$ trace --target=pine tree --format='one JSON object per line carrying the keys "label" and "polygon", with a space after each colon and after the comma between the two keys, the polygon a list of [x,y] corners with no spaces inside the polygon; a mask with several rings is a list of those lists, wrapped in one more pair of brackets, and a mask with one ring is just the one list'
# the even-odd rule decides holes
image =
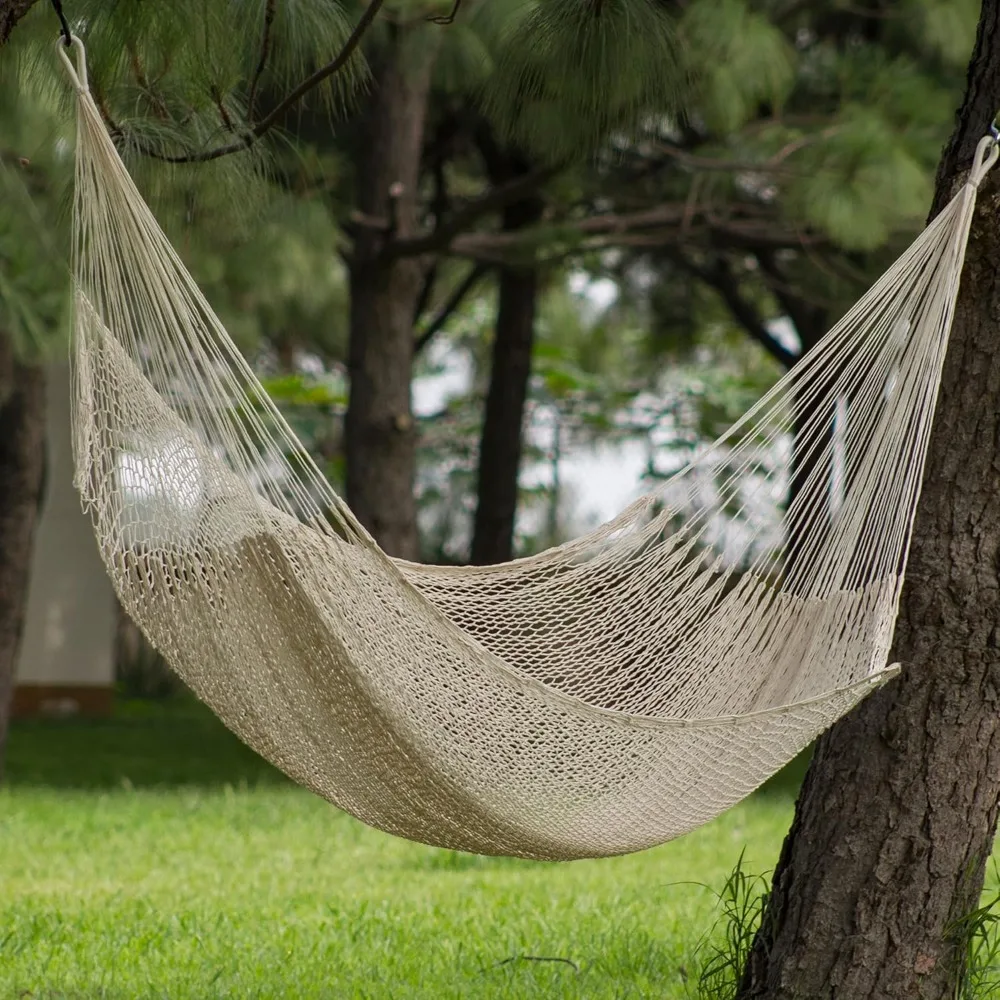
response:
{"label": "pine tree", "polygon": [[[476,564],[496,564],[512,559],[515,521],[518,502],[524,418],[532,360],[540,286],[539,269],[531,263],[521,266],[514,264],[499,267],[497,279],[497,304],[488,384],[479,445],[476,493],[476,508],[469,560]],[[529,174],[531,167],[524,157],[501,148],[485,123],[479,129],[478,141],[492,185],[498,186]],[[501,221],[502,232],[514,232],[540,222],[546,202],[537,194],[505,206]]]}

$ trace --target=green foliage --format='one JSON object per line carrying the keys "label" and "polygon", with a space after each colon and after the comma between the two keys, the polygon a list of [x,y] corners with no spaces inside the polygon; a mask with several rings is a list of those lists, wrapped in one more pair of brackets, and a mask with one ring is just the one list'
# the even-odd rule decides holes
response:
{"label": "green foliage", "polygon": [[437,93],[450,96],[455,95],[464,97],[485,87],[496,69],[494,55],[490,48],[488,36],[477,29],[477,24],[458,18],[454,23],[440,28],[445,33],[434,64],[433,84]]}
{"label": "green foliage", "polygon": [[899,7],[899,19],[914,35],[918,44],[956,67],[964,69],[972,49],[975,36],[975,28],[981,7],[980,0],[905,0]]}
{"label": "green foliage", "polygon": [[342,491],[344,480],[343,460],[339,443],[339,433],[348,398],[346,380],[336,372],[320,376],[294,371],[262,377],[262,382],[271,399],[277,404],[297,437],[334,487]]}
{"label": "green foliage", "polygon": [[[245,127],[251,90],[255,98],[254,119],[271,106],[264,98],[287,90],[338,53],[349,34],[358,5],[309,0],[271,4],[264,0],[237,0],[231,3],[179,0],[168,5],[153,5],[137,0],[109,4],[94,0],[77,0],[75,13],[86,26],[85,35],[93,85],[115,113],[115,121],[124,132],[145,126],[134,138],[140,143],[153,143],[160,153],[195,151],[232,141]],[[367,79],[367,66],[359,53],[311,94],[311,102],[321,101],[332,114],[342,115]],[[270,27],[266,28],[266,11],[274,11]],[[258,79],[257,70],[263,58],[264,67]]]}
{"label": "green foliage", "polygon": [[66,344],[61,335],[67,306],[65,260],[54,254],[46,241],[47,219],[38,227],[31,226],[25,207],[26,198],[18,197],[19,178],[9,176],[15,168],[1,167],[0,172],[0,330],[12,339],[17,354],[22,358],[44,358],[57,343]]}
{"label": "green foliage", "polygon": [[[241,347],[251,353],[272,337],[335,358],[343,353],[347,309],[344,269],[337,253],[343,241],[327,204],[291,189],[297,175],[278,183],[264,174],[262,157],[239,155],[197,164],[166,164],[145,154],[129,157],[131,173],[195,277]],[[217,141],[218,111],[206,88],[246,84],[253,47],[259,45],[265,3],[194,3],[147,12],[145,4],[126,2],[73,8],[85,22],[90,76],[103,105],[121,129],[117,140],[135,155],[153,133],[173,134],[179,150]],[[57,56],[50,18],[35,13],[18,26],[1,68],[8,85],[0,89],[0,119],[8,145],[0,157],[5,196],[0,206],[0,304],[6,324],[18,340],[35,342],[64,315],[72,125],[64,74]],[[347,31],[343,10],[328,4],[307,1],[276,5],[265,79],[274,82],[297,76]],[[217,46],[218,66],[201,66]]]}
{"label": "green foliage", "polygon": [[[806,61],[813,100],[836,101],[828,117],[817,129],[789,128],[778,121],[759,132],[758,141],[769,156],[791,148],[796,151],[786,158],[790,174],[780,180],[783,208],[788,218],[801,219],[844,249],[869,251],[889,243],[897,233],[911,234],[921,226],[930,202],[936,165],[960,77],[954,75],[954,89],[944,88],[934,74],[905,54],[894,55],[874,44],[853,45],[838,53],[826,44],[819,44]],[[808,91],[795,95],[797,106],[807,108]]]}
{"label": "green foliage", "polygon": [[536,330],[537,345],[533,357],[532,395],[536,401],[557,408],[563,429],[574,443],[587,443],[627,436],[634,432],[623,413],[637,396],[654,385],[659,364],[650,365],[647,333],[626,313],[617,313],[613,307],[602,314],[588,315],[593,309],[584,296],[558,284],[544,298]]}
{"label": "green foliage", "polygon": [[[603,212],[636,212],[656,203],[683,209],[683,220],[647,241],[654,247],[626,253],[611,272],[643,312],[654,342],[678,360],[684,347],[696,350],[718,321],[736,330],[751,314],[758,330],[793,309],[811,338],[830,326],[921,229],[930,204],[935,169],[964,80],[965,49],[958,67],[954,39],[932,37],[941,18],[966,40],[975,29],[977,5],[917,0],[871,18],[863,6],[831,1],[816,5],[695,3],[688,4],[678,26],[692,60],[705,62],[686,103],[686,124],[659,122],[625,149],[621,166],[608,157],[593,183],[592,203]],[[733,306],[723,294],[711,305],[712,288],[726,286],[725,273],[737,278],[727,284],[747,306],[737,322],[719,315]],[[707,416],[726,412],[707,400],[699,409]],[[722,390],[720,397],[740,395],[735,382]],[[631,287],[630,270],[644,278],[641,286]]]}
{"label": "green foliage", "polygon": [[[257,222],[247,236],[212,226],[210,213],[188,222],[188,232],[199,236],[190,243],[192,262],[204,286],[231,333],[245,345],[287,342],[292,346],[312,352],[327,360],[343,358],[346,346],[347,288],[345,268],[336,252],[341,236],[327,208],[319,201],[304,201],[272,191],[265,212],[258,213]],[[207,272],[214,261],[215,273],[210,279]]]}
{"label": "green foliage", "polygon": [[16,352],[23,358],[43,358],[58,346],[65,348],[64,323],[68,302],[68,201],[72,167],[65,144],[60,142],[62,127],[60,109],[52,89],[40,85],[28,75],[22,62],[7,59],[0,61],[0,331],[12,338]]}
{"label": "green foliage", "polygon": [[933,189],[931,176],[924,165],[916,161],[892,133],[888,131],[881,116],[862,106],[845,107],[831,129],[837,131],[835,140],[805,152],[798,162],[803,172],[800,182],[789,185],[788,208],[846,250],[873,250],[884,244],[896,228],[912,228],[915,219],[926,213]]}
{"label": "green foliage", "polygon": [[[173,164],[169,161],[236,144],[295,84],[339,53],[363,5],[314,0],[274,3],[264,0],[237,0],[231,3],[196,0],[151,5],[140,0],[123,0],[110,4],[95,0],[77,0],[70,17],[86,46],[90,85],[120,151],[145,196],[156,206],[160,196],[180,187],[214,201],[227,200],[230,217],[248,225],[266,202],[270,188],[264,175],[298,156],[298,143],[280,127],[272,129],[267,141],[254,143],[237,153],[207,162]],[[22,68],[22,76],[57,96],[69,122],[72,95],[56,53],[56,36],[50,10],[40,3],[17,27],[5,52],[5,61],[16,60]],[[359,49],[342,69],[311,91],[296,108],[326,118],[326,127],[349,113],[368,82],[368,67]],[[290,114],[278,126],[297,120]]]}
{"label": "green foliage", "polygon": [[691,104],[710,130],[721,135],[732,132],[756,116],[762,104],[779,110],[795,82],[796,64],[794,49],[777,26],[742,0],[697,0],[686,8],[680,27],[693,79],[697,81]]}
{"label": "green foliage", "polygon": [[594,152],[613,130],[635,131],[648,116],[676,113],[688,85],[673,23],[656,0],[526,0],[522,3],[479,4],[471,16],[496,52],[496,69],[489,77],[484,93],[484,106],[505,140],[524,147],[537,157],[554,162]]}

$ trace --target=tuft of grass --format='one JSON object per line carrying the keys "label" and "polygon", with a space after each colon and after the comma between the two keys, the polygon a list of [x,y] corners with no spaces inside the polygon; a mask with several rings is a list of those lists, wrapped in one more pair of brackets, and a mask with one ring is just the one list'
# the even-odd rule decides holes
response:
{"label": "tuft of grass", "polygon": [[697,986],[697,1000],[734,1000],[767,904],[770,873],[752,873],[747,869],[745,848],[720,889],[715,893],[719,912],[714,924],[699,946],[700,970]]}
{"label": "tuft of grass", "polygon": [[[960,972],[955,992],[955,1000],[984,1000],[1000,995],[1000,892],[985,894],[986,900],[978,907],[953,922],[948,929],[948,935],[959,948]],[[994,858],[993,866],[994,883],[998,880],[997,864]]]}
{"label": "tuft of grass", "polygon": [[[714,891],[719,912],[711,929],[696,947],[700,968],[696,994],[697,1000],[735,1000],[758,930],[767,911],[770,873],[753,873],[746,867],[745,852],[741,852],[736,864],[719,891]],[[1000,995],[1000,891],[984,890],[985,901],[981,905],[950,924],[946,933],[959,949],[960,969],[953,1000],[989,1000]],[[1000,872],[993,858],[993,883],[1000,883]]]}

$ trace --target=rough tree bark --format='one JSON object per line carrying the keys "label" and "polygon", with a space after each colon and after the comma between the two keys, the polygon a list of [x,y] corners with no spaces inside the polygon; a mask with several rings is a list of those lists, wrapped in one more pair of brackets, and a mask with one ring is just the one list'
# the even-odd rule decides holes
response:
{"label": "rough tree bark", "polygon": [[[471,563],[481,565],[500,563],[512,559],[525,407],[529,382],[539,286],[538,268],[527,265],[522,267],[506,266],[499,269],[498,304],[492,352],[491,371],[480,443],[477,485],[477,502],[471,551]],[[495,187],[529,172],[530,166],[520,157],[502,152],[488,139],[481,143],[491,182]],[[538,222],[542,217],[544,202],[539,196],[512,203],[502,212],[503,231],[514,231]]]}
{"label": "rough tree bark", "polygon": [[[346,478],[347,501],[360,520],[389,554],[415,560],[419,554],[414,489],[416,434],[411,409],[410,387],[414,337],[413,318],[422,283],[422,261],[411,258],[396,258],[384,252],[387,236],[408,237],[417,231],[417,191],[434,47],[439,34],[419,24],[390,28],[391,36],[378,58],[355,164],[356,207],[363,218],[356,235],[350,264],[349,401],[345,424]],[[423,48],[417,52],[418,35]]]}
{"label": "rough tree bark", "polygon": [[6,43],[15,26],[28,12],[37,0],[0,0],[0,45]]}
{"label": "rough tree bark", "polygon": [[[976,907],[995,834],[1000,786],[1000,373],[1000,232],[997,222],[1000,174],[993,172],[984,183],[975,220],[943,380],[892,655],[904,665],[902,676],[867,700],[819,740],[773,880],[772,892],[744,977],[739,997],[807,1000],[943,1000],[954,996],[962,962],[962,947],[954,932],[955,920]],[[1000,0],[985,0],[957,129],[942,159],[934,211],[944,206],[969,166],[975,145],[1000,106]]]}
{"label": "rough tree bark", "polygon": [[2,775],[15,668],[24,622],[34,530],[41,501],[44,478],[45,417],[45,380],[42,368],[21,363],[15,358],[9,338],[0,334],[0,778]]}

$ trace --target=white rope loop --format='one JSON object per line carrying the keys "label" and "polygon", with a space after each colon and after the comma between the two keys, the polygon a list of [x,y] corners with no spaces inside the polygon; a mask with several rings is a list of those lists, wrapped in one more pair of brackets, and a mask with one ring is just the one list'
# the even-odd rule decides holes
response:
{"label": "white rope loop", "polygon": [[980,140],[977,148],[968,182],[977,188],[1000,156],[1000,145],[993,136],[987,135]]}
{"label": "white rope loop", "polygon": [[65,43],[64,37],[60,35],[57,44],[59,55],[66,68],[72,83],[77,92],[83,94],[89,93],[89,85],[86,61],[86,51],[83,43],[79,37],[71,34],[72,45],[76,50],[76,65],[75,68],[66,51],[68,47]]}

